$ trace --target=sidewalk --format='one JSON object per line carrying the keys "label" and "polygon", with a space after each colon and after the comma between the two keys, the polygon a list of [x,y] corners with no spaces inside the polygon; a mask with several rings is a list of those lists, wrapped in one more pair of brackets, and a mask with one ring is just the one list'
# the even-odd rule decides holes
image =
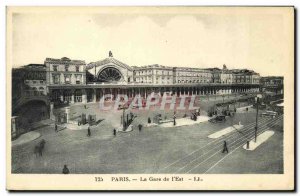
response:
{"label": "sidewalk", "polygon": [[238,130],[242,128],[244,126],[242,125],[235,125],[228,127],[214,133],[209,135],[208,138],[215,139],[230,133],[235,130]]}
{"label": "sidewalk", "polygon": [[172,122],[160,124],[159,126],[163,127],[177,127],[189,125],[192,125],[204,122],[207,122],[210,118],[207,116],[198,116],[197,121],[191,120],[190,117],[186,118],[184,118],[176,119],[176,125],[174,126],[173,121]]}
{"label": "sidewalk", "polygon": [[18,139],[12,141],[12,147],[24,144],[32,141],[40,137],[41,135],[40,133],[33,131],[29,131],[31,132],[28,132],[24,134],[23,134],[17,138]]}

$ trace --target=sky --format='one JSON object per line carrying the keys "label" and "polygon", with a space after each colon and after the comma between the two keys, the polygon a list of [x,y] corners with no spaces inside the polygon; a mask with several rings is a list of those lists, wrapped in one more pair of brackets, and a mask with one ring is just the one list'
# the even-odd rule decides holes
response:
{"label": "sky", "polygon": [[120,13],[84,12],[36,12],[14,13],[12,19],[12,58],[13,66],[16,67],[32,63],[43,63],[46,57],[55,58],[67,57],[78,60],[83,60],[87,63],[98,61],[107,58],[110,50],[115,58],[131,66],[141,66],[153,64],[159,64],[167,66],[194,67],[217,67],[221,68],[225,63],[229,69],[244,68],[255,70],[263,76],[272,75],[281,75],[285,65],[289,62],[287,58],[290,47],[287,40],[284,17],[280,13],[266,12],[224,12],[220,13],[216,12],[205,13],[200,10],[199,12],[185,12],[171,13],[165,12],[155,13],[145,12],[138,13],[124,12]]}

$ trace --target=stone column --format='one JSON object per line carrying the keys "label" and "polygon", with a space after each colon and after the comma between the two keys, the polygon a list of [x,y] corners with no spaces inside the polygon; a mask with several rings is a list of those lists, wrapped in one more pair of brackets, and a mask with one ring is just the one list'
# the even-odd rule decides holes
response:
{"label": "stone column", "polygon": [[75,94],[74,96],[75,90],[72,90],[71,95],[71,103],[73,104],[75,101],[75,96],[74,98]]}
{"label": "stone column", "polygon": [[53,111],[54,107],[54,103],[52,101],[50,104],[50,118],[51,120],[55,120],[55,117]]}
{"label": "stone column", "polygon": [[97,94],[97,90],[95,89],[93,89],[93,101],[95,104],[97,100],[97,96],[96,98]]}
{"label": "stone column", "polygon": [[87,103],[87,93],[85,89],[82,89],[82,103]]}
{"label": "stone column", "polygon": [[70,117],[70,108],[68,107],[66,107],[65,110],[67,123],[69,123]]}
{"label": "stone column", "polygon": [[64,97],[62,93],[60,96],[60,101],[63,102],[64,101]]}

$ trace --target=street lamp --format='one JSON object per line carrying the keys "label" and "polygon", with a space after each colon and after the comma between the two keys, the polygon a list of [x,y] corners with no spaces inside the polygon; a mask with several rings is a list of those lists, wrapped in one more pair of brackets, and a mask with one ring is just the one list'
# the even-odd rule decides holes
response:
{"label": "street lamp", "polygon": [[174,127],[176,124],[176,111],[174,110],[173,123]]}
{"label": "street lamp", "polygon": [[255,97],[256,99],[255,98],[256,102],[256,111],[257,109],[256,114],[256,119],[255,134],[255,143],[257,141],[257,137],[258,123],[258,114],[259,106],[260,98],[262,98],[262,96],[263,95],[259,94]]}
{"label": "street lamp", "polygon": [[123,107],[123,113],[121,118],[123,121],[122,125],[123,123],[123,130],[124,132],[126,128],[125,127],[125,107]]}

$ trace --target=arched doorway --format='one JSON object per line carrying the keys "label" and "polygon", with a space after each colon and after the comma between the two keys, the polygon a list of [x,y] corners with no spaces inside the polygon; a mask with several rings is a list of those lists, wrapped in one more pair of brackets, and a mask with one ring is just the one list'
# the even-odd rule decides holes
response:
{"label": "arched doorway", "polygon": [[74,95],[75,95],[74,99],[76,99],[73,101],[78,102],[82,102],[82,90],[75,90]]}

